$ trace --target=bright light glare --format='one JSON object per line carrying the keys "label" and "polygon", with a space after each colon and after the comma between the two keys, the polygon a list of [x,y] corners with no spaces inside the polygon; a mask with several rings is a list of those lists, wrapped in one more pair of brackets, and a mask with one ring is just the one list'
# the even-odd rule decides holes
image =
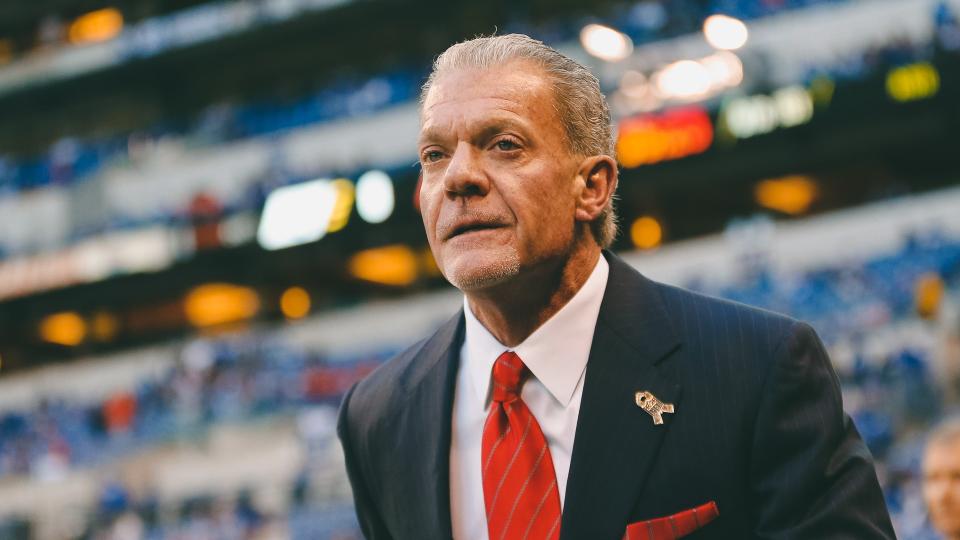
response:
{"label": "bright light glare", "polygon": [[814,105],[809,93],[802,86],[792,86],[777,90],[772,96],[761,95],[735,99],[725,105],[720,113],[724,124],[729,133],[741,139],[771,132],[779,127],[788,128],[807,123],[812,119],[814,112]]}
{"label": "bright light glare", "polygon": [[712,88],[712,80],[710,72],[701,64],[695,61],[687,60],[682,60],[669,65],[664,68],[654,76],[654,83],[659,94],[666,98],[686,100],[695,100],[706,96]]}
{"label": "bright light glare", "polygon": [[363,220],[373,224],[382,223],[392,214],[395,204],[395,196],[392,182],[390,178],[384,171],[372,170],[363,174],[358,180],[356,188],[356,204],[358,213]]}
{"label": "bright light glare", "polygon": [[776,102],[770,96],[754,96],[746,98],[742,98],[731,101],[723,110],[724,123],[731,134],[738,138],[748,138],[756,135],[769,133],[776,129],[779,123],[777,112]]}
{"label": "bright light glare", "polygon": [[719,87],[732,88],[740,85],[743,81],[744,75],[742,62],[735,54],[725,51],[720,51],[700,60],[700,63],[707,69],[715,85]]}
{"label": "bright light glare", "polygon": [[336,187],[329,180],[315,180],[294,185],[279,188],[270,193],[265,204],[257,234],[258,243],[264,248],[270,250],[277,250],[318,240],[327,233],[336,203],[338,194]]}
{"label": "bright light glare", "polygon": [[590,54],[603,60],[613,62],[622,60],[631,54],[633,47],[632,41],[628,36],[609,27],[597,24],[588,24],[581,30],[580,37],[583,48]]}
{"label": "bright light glare", "polygon": [[781,127],[792,127],[807,123],[812,119],[814,108],[812,99],[806,89],[798,86],[793,86],[777,90],[773,96],[776,103],[777,110]]}
{"label": "bright light glare", "polygon": [[709,44],[715,48],[723,50],[735,50],[744,46],[748,40],[749,33],[746,25],[738,19],[723,15],[712,15],[705,20],[703,30],[705,37]]}

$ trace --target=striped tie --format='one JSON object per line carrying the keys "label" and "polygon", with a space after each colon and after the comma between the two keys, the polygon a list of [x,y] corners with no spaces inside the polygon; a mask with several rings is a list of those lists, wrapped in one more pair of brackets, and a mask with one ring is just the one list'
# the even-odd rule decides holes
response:
{"label": "striped tie", "polygon": [[516,353],[506,351],[496,361],[493,368],[492,405],[484,428],[482,444],[482,475],[489,536],[489,540],[555,540],[559,538],[561,511],[559,493],[552,459],[547,443],[538,423],[520,397],[520,388],[529,372]]}

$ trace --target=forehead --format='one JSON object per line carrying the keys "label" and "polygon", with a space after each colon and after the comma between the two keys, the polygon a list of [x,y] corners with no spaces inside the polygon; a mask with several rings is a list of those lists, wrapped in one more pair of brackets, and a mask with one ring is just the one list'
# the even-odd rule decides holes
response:
{"label": "forehead", "polygon": [[931,444],[926,450],[923,465],[926,470],[951,470],[960,471],[960,441],[950,441]]}
{"label": "forehead", "polygon": [[551,86],[543,69],[533,63],[525,61],[513,61],[503,65],[486,68],[461,68],[440,74],[432,85],[425,98],[421,113],[421,133],[450,128],[458,122],[477,122],[498,117],[527,122],[538,128],[555,127],[559,125]]}

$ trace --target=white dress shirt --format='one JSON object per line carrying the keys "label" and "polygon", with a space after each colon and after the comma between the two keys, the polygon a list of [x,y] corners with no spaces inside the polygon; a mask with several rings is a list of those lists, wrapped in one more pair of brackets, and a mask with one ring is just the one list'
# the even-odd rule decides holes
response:
{"label": "white dress shirt", "polygon": [[[533,373],[522,386],[521,397],[539,424],[548,444],[555,470],[562,509],[565,496],[566,486],[582,394],[583,382],[596,322],[608,278],[609,265],[601,255],[591,274],[581,288],[563,307],[522,342],[512,349]],[[450,461],[450,498],[453,535],[456,540],[488,540],[481,466],[481,448],[483,427],[490,408],[489,389],[493,365],[498,357],[509,348],[500,343],[474,316],[465,297],[465,338],[462,346],[453,407]]]}

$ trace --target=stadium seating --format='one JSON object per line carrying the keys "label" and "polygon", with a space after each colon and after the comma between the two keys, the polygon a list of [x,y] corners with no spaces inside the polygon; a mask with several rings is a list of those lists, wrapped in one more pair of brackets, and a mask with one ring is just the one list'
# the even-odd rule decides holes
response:
{"label": "stadium seating", "polygon": [[[906,538],[917,537],[915,473],[918,459],[917,434],[952,404],[942,374],[943,340],[957,339],[956,318],[944,330],[937,321],[954,316],[960,294],[960,239],[932,234],[908,239],[900,250],[857,263],[813,269],[794,280],[782,281],[761,264],[735,281],[720,287],[687,284],[727,298],[791,314],[811,322],[831,348],[843,386],[847,408],[880,463],[891,509]],[[53,398],[30,410],[8,411],[0,416],[0,477],[59,478],[71,470],[97,469],[175,442],[196,440],[223,425],[246,425],[295,417],[320,406],[333,410],[347,387],[396,351],[390,348],[373,355],[325,357],[322,351],[304,349],[267,331],[187,344],[162,378],[142,381],[130,392],[116,392],[93,404],[79,404]],[[306,485],[311,479],[326,478],[325,482],[344,484],[340,469],[303,475],[288,486],[290,502],[280,517],[298,538],[331,538],[352,528],[348,499],[323,500],[321,513],[304,493],[325,488]],[[210,496],[209,500],[177,502],[181,518],[148,527],[148,538],[171,538],[171,530],[203,529],[224,516],[255,513],[233,499]],[[151,496],[133,496],[120,485],[105,484],[94,522],[111,527],[123,516],[136,515],[144,524],[157,503]],[[328,414],[319,430],[332,433],[332,414]],[[252,517],[233,517],[241,522],[264,525]]]}

